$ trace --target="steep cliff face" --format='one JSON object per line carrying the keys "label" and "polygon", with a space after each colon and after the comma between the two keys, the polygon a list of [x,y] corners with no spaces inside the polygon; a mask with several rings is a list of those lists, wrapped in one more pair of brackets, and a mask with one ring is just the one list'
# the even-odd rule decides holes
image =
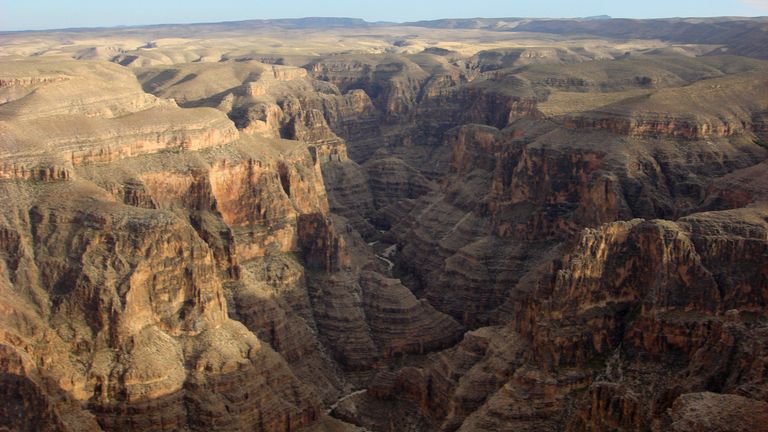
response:
{"label": "steep cliff face", "polygon": [[[511,324],[469,332],[458,346],[430,357],[424,365],[377,378],[367,394],[357,398],[355,410],[348,408],[339,415],[386,430],[391,418],[369,413],[388,400],[406,400],[389,408],[411,413],[409,418],[430,430],[647,430],[699,430],[705,424],[720,428],[740,407],[753,406],[759,411],[745,419],[747,425],[762,415],[765,391],[761,376],[765,339],[765,273],[761,259],[766,243],[766,216],[763,208],[691,215],[676,222],[637,220],[607,224],[598,229],[585,229],[563,259],[525,276],[510,295]],[[724,408],[712,411],[706,420],[691,414],[715,403],[713,398],[720,398]],[[419,407],[415,412],[407,408],[411,403]],[[706,390],[723,394],[707,396]]]}
{"label": "steep cliff face", "polygon": [[664,89],[640,96],[630,97],[620,101],[602,106],[599,110],[577,115],[566,115],[563,122],[566,127],[579,128],[604,129],[618,134],[641,136],[662,136],[689,139],[708,139],[734,136],[761,129],[761,122],[754,116],[764,111],[765,107],[762,101],[768,90],[763,80],[764,71],[745,73],[699,81],[684,87]]}
{"label": "steep cliff face", "polygon": [[567,127],[577,129],[602,129],[624,135],[666,136],[676,138],[698,139],[714,137],[727,137],[744,133],[744,124],[735,125],[725,122],[717,122],[713,124],[709,122],[699,122],[695,119],[687,118],[662,117],[658,118],[646,118],[598,117],[585,117],[566,118],[563,124]]}
{"label": "steep cliff face", "polygon": [[165,171],[168,161],[161,157],[144,159],[141,164],[123,164],[119,169],[123,177],[115,179],[114,168],[89,168],[88,175],[100,182],[129,182],[140,179],[155,205],[171,210],[185,218],[211,248],[225,280],[225,294],[230,305],[230,316],[243,323],[282,355],[302,381],[311,383],[324,400],[333,400],[344,383],[332,361],[322,353],[307,291],[304,266],[312,267],[338,251],[333,242],[344,243],[344,239],[334,234],[324,243],[321,228],[331,226],[319,159],[302,143],[286,141],[279,142],[243,140],[226,151],[174,156],[176,171],[172,173]]}
{"label": "steep cliff face", "polygon": [[320,162],[327,187],[331,209],[349,219],[357,230],[369,236],[373,234],[373,228],[366,220],[374,211],[366,174],[356,163],[348,158],[345,139],[366,140],[380,135],[380,113],[363,90],[350,90],[343,94],[334,84],[310,78],[305,69],[295,67],[268,65],[254,61],[225,63],[214,67],[185,65],[174,68],[153,68],[142,70],[137,74],[144,86],[158,96],[173,97],[184,102],[184,106],[210,106],[227,113],[239,129],[247,135],[295,140],[309,144],[314,158]]}
{"label": "steep cliff face", "polygon": [[369,176],[361,166],[346,159],[340,158],[336,160],[328,160],[322,167],[324,181],[328,196],[328,201],[331,212],[345,217],[358,233],[368,238],[374,235],[375,230],[370,221],[375,211],[373,195],[371,191]]}
{"label": "steep cliff face", "polygon": [[[505,122],[480,117],[480,125],[467,125],[445,132],[438,148],[452,153],[439,188],[408,196],[395,194],[377,206],[380,225],[390,226],[398,247],[396,272],[411,289],[435,307],[470,326],[511,321],[510,327],[490,328],[489,334],[518,337],[530,350],[516,360],[507,358],[487,366],[499,380],[489,387],[479,386],[473,401],[460,399],[459,385],[436,380],[435,370],[455,371],[453,381],[471,380],[474,361],[450,351],[454,365],[433,356],[425,364],[376,377],[367,392],[337,410],[339,417],[385,430],[410,427],[428,430],[657,430],[684,423],[682,411],[668,412],[682,394],[710,391],[745,394],[755,403],[763,399],[763,389],[744,369],[760,362],[763,330],[765,281],[759,260],[765,243],[763,207],[731,213],[695,213],[697,209],[738,207],[762,200],[760,177],[765,152],[760,143],[759,127],[748,125],[728,131],[698,126],[699,132],[684,135],[672,129],[649,132],[642,125],[600,132],[541,117],[546,113],[508,109]],[[605,245],[578,246],[590,237],[588,226],[624,245],[619,251]],[[388,160],[377,154],[365,164],[371,176]],[[561,289],[554,288],[569,270],[581,275]],[[384,408],[406,414],[406,419],[372,413]],[[386,151],[407,159],[418,152],[396,148]],[[751,117],[757,106],[743,106],[733,115]],[[680,218],[675,222],[631,220],[635,217]],[[616,281],[612,288],[602,284],[588,288],[603,277]],[[493,93],[496,89],[479,81],[471,86]],[[723,82],[743,79],[763,88],[749,77],[723,78]],[[614,265],[611,256],[626,259],[626,265]],[[594,273],[589,254],[602,269]],[[428,101],[415,111],[430,112]],[[439,133],[441,127],[434,122],[429,133]],[[716,106],[703,95],[702,106]],[[450,102],[441,120],[450,119]],[[658,365],[667,362],[676,366],[666,369]],[[395,394],[408,402],[396,402]]]}
{"label": "steep cliff face", "polygon": [[704,172],[725,174],[738,168],[752,166],[765,156],[765,150],[746,137],[735,137],[716,146],[706,141],[692,142],[683,149],[673,141],[658,141],[569,131],[546,121],[521,118],[502,131],[489,126],[467,125],[447,132],[443,148],[452,147],[452,158],[440,191],[428,195],[407,197],[418,199],[402,212],[393,205],[381,214],[393,227],[402,251],[399,258],[404,270],[414,276],[410,286],[427,297],[437,308],[458,318],[483,321],[503,302],[503,298],[520,277],[559,243],[575,235],[583,228],[635,217],[674,217],[695,210],[708,197],[711,181]]}
{"label": "steep cliff face", "polygon": [[[503,133],[493,127],[463,126],[447,138],[453,149],[451,174],[459,178],[470,175],[473,170],[481,169],[490,173],[482,210],[490,219],[494,233],[500,236],[514,236],[519,238],[538,239],[554,236],[561,236],[581,225],[590,226],[617,219],[627,213],[616,175],[605,171],[606,154],[598,150],[575,148],[558,148],[545,141],[531,145],[531,139],[521,130]],[[473,199],[460,186],[449,184],[448,194],[471,204]],[[564,218],[569,213],[573,213],[573,220],[569,221]],[[530,213],[530,207],[538,209]]]}
{"label": "steep cliff face", "polygon": [[[765,245],[765,209],[696,214],[673,222],[636,220],[605,225],[597,230],[584,230],[576,246],[557,270],[523,296],[529,300],[517,302],[514,327],[532,341],[532,355],[545,369],[569,367],[592,369],[596,358],[605,369],[596,375],[568,424],[569,430],[606,430],[612,428],[654,430],[666,422],[677,422],[680,414],[665,414],[679,395],[704,391],[744,394],[761,401],[765,391],[748,370],[763,357],[762,350],[754,345],[764,331],[764,316],[765,275],[759,258]],[[656,362],[664,362],[668,367],[662,370]]]}
{"label": "steep cliff face", "polygon": [[[436,430],[455,430],[461,426],[465,419],[483,405],[488,397],[500,389],[522,363],[522,356],[526,348],[525,342],[508,329],[486,327],[467,333],[459,344],[452,348],[430,357],[424,367],[406,367],[394,376],[381,374],[375,379],[369,392],[370,400],[361,400],[362,404],[372,404],[375,399],[392,400],[398,404],[416,406],[416,415]],[[385,419],[373,412],[364,414],[379,422]]]}
{"label": "steep cliff face", "polygon": [[[249,429],[264,421],[270,429],[282,428],[286,421],[295,425],[310,423],[318,413],[316,397],[297,380],[286,363],[240,324],[228,319],[225,296],[212,252],[188,223],[168,211],[140,209],[111,202],[108,195],[81,181],[46,187],[28,202],[4,211],[4,232],[14,232],[17,246],[3,258],[15,291],[21,299],[11,310],[35,309],[28,328],[19,328],[16,338],[6,342],[34,360],[29,367],[44,379],[58,384],[43,392],[43,400],[55,407],[59,404],[55,388],[91,411],[102,429],[115,431],[127,427],[172,430],[182,427],[193,429]],[[198,399],[207,399],[206,406],[235,405],[237,426],[216,420],[195,406]],[[54,339],[48,348],[31,342],[41,330]],[[264,397],[257,396],[272,386],[296,390]],[[260,367],[266,362],[272,363],[269,381],[259,381],[267,369]],[[67,429],[84,430],[91,426],[63,421]],[[57,199],[62,193],[71,199],[65,203]],[[245,388],[240,384],[244,377],[250,377]],[[24,270],[13,264],[25,260]],[[28,205],[29,212],[18,212]],[[206,388],[217,388],[215,395]],[[215,409],[215,418],[223,414]]]}
{"label": "steep cliff face", "polygon": [[331,82],[344,92],[349,90],[360,89],[365,91],[384,115],[385,119],[392,122],[410,113],[416,105],[421,88],[427,79],[429,75],[415,63],[404,57],[391,55],[367,60],[337,58],[323,59],[308,65],[309,70],[313,77],[325,81]]}
{"label": "steep cliff face", "polygon": [[[25,397],[3,413],[6,424],[14,424],[14,410],[33,405],[42,412],[38,426],[61,430],[204,430],[293,430],[310,424],[321,415],[319,395],[295,376],[305,371],[297,365],[295,372],[282,356],[229,316],[238,316],[231,285],[242,283],[242,264],[269,254],[299,251],[297,228],[300,213],[327,214],[328,207],[318,161],[306,149],[288,144],[242,142],[230,145],[240,135],[223,115],[210,110],[182,110],[168,105],[171,118],[152,108],[119,117],[121,124],[170,121],[157,135],[149,129],[122,129],[115,139],[119,157],[102,150],[83,150],[95,158],[69,157],[61,138],[89,131],[93,121],[111,121],[108,117],[88,117],[76,110],[59,117],[26,117],[8,110],[7,130],[21,130],[31,124],[45,125],[56,140],[36,158],[24,152],[37,141],[14,138],[7,160],[31,161],[36,167],[48,160],[63,160],[67,169],[62,176],[53,171],[13,176],[22,182],[4,182],[5,193],[14,198],[4,210],[4,279],[13,300],[5,306],[10,315],[24,314],[26,319],[8,326],[12,331],[3,338],[11,359],[29,359],[6,368],[8,381]],[[318,351],[315,336],[305,336],[293,344],[307,351]],[[170,142],[181,151],[174,154],[160,153]],[[142,134],[152,134],[152,145],[135,141]],[[46,345],[33,342],[44,335],[52,341]],[[174,127],[184,132],[184,139],[174,138]],[[330,369],[322,358],[314,358],[315,364]],[[87,148],[82,138],[76,138],[78,148]],[[94,134],[88,137],[95,143],[104,141]],[[199,137],[188,131],[200,128]],[[207,115],[215,121],[202,123]]]}
{"label": "steep cliff face", "polygon": [[[381,275],[390,271],[343,218],[330,217],[330,208],[347,211],[363,229],[374,206],[366,175],[346,155],[344,141],[333,132],[323,111],[311,107],[318,101],[303,102],[288,96],[277,104],[285,120],[276,129],[290,141],[241,136],[223,116],[210,109],[176,109],[183,117],[209,113],[236,137],[180,147],[174,152],[161,151],[164,144],[141,151],[128,150],[117,156],[94,149],[96,157],[65,160],[65,170],[29,171],[12,166],[13,180],[5,185],[26,201],[6,210],[11,222],[4,232],[10,254],[5,261],[12,271],[35,269],[23,281],[9,275],[10,286],[23,293],[20,305],[42,305],[42,312],[29,320],[57,335],[59,351],[48,355],[46,362],[55,362],[69,351],[78,353],[51,376],[48,370],[42,378],[68,382],[60,392],[71,395],[69,405],[56,400],[56,387],[40,389],[33,372],[18,373],[17,388],[29,396],[21,402],[51,414],[40,422],[71,427],[75,422],[56,413],[66,407],[92,429],[295,430],[320,418],[320,404],[333,402],[352,383],[358,383],[404,354],[422,354],[452,345],[461,335],[463,327],[425,302],[419,301],[398,281]],[[349,95],[345,111],[337,105],[318,105],[323,109],[340,109],[335,125],[353,125],[349,118],[371,109],[360,95]],[[290,83],[307,78],[302,73],[290,74],[282,70],[266,79]],[[9,346],[36,357],[40,350],[11,341]],[[330,207],[323,177],[337,181]],[[217,125],[201,125],[202,134],[216,134]],[[149,109],[129,116],[157,114]],[[29,156],[31,163],[41,166],[40,160]],[[35,370],[45,370],[45,364],[34,364]],[[59,152],[44,157],[63,158]],[[8,123],[16,128],[21,119]],[[71,197],[63,204],[59,196]]]}
{"label": "steep cliff face", "polygon": [[150,68],[139,70],[137,74],[145,89],[160,97],[173,98],[186,107],[208,106],[227,113],[239,128],[249,134],[274,138],[279,137],[302,140],[308,142],[335,139],[337,134],[346,139],[366,137],[379,131],[379,111],[375,108],[366,92],[358,89],[350,90],[342,87],[343,93],[332,83],[317,80],[309,77],[306,69],[295,67],[264,64],[256,61],[232,61],[214,65],[202,65],[188,64],[172,67]]}
{"label": "steep cliff face", "polygon": [[[762,253],[765,224],[764,216],[759,210],[741,210],[729,212],[697,214],[672,222],[634,220],[607,225],[596,231],[588,230],[582,233],[579,245],[557,273],[550,296],[560,307],[548,304],[542,308],[551,310],[554,318],[599,326],[600,330],[587,330],[582,341],[567,327],[560,328],[571,345],[558,344],[557,353],[546,354],[553,362],[570,364],[582,362],[594,352],[603,352],[624,337],[624,343],[653,355],[673,353],[689,356],[696,352],[711,335],[719,334],[722,323],[714,317],[753,312],[760,314],[763,309],[764,276],[759,257]],[[634,326],[615,315],[634,313]],[[541,316],[520,319],[521,327],[526,322],[542,322]],[[559,339],[555,334],[542,337],[549,340]],[[566,303],[577,309],[567,310]],[[657,269],[654,273],[640,269]],[[652,339],[642,335],[655,334]]]}
{"label": "steep cliff face", "polygon": [[[297,95],[302,106],[306,109],[315,109],[323,112],[326,120],[333,131],[346,140],[359,140],[369,138],[373,135],[380,133],[379,112],[366,92],[360,89],[354,89],[347,91],[340,98],[334,88],[330,86],[329,93],[309,94],[303,94]],[[316,87],[321,85],[317,82]]]}
{"label": "steep cliff face", "polygon": [[768,196],[766,196],[765,172],[768,167],[768,163],[764,162],[742,169],[736,170],[718,179],[718,181],[714,182],[707,188],[705,200],[701,203],[700,208],[703,210],[718,210],[738,208],[746,206],[755,203],[764,202],[768,200]]}
{"label": "steep cliff face", "polygon": [[368,175],[368,182],[373,199],[373,205],[377,208],[384,208],[401,200],[417,198],[437,189],[437,185],[426,178],[415,168],[409,165],[399,158],[383,158],[367,162],[364,167]]}
{"label": "steep cliff face", "polygon": [[313,217],[306,220],[306,234],[312,234],[303,250],[310,273],[307,280],[310,298],[320,336],[334,358],[344,367],[357,374],[354,380],[368,377],[398,357],[408,354],[422,354],[449,346],[461,336],[462,327],[448,316],[437,311],[425,301],[420,301],[397,280],[382,275],[386,271],[361,238],[341,218],[325,221]]}

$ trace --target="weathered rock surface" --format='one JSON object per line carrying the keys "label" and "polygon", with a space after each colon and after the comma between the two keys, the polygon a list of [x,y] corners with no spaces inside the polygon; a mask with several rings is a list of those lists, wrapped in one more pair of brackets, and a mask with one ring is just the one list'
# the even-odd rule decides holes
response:
{"label": "weathered rock surface", "polygon": [[768,407],[765,403],[747,399],[736,395],[723,395],[711,393],[684,394],[674,404],[671,415],[673,418],[672,431],[708,431],[765,430],[768,422]]}
{"label": "weathered rock surface", "polygon": [[365,174],[357,164],[348,158],[344,139],[365,139],[379,134],[379,114],[366,93],[361,90],[352,90],[343,95],[333,84],[309,78],[305,69],[283,66],[267,65],[252,61],[213,66],[185,65],[175,69],[153,68],[140,71],[138,75],[145,88],[159,96],[171,97],[184,102],[184,106],[210,106],[225,112],[243,132],[250,135],[298,140],[309,144],[314,158],[322,162],[331,208],[334,212],[346,216],[358,231],[370,236],[374,230],[366,220],[373,212],[373,205]]}
{"label": "weathered rock surface", "polygon": [[[437,308],[460,318],[474,320],[492,311],[524,272],[550,249],[585,227],[638,217],[672,217],[690,212],[705,201],[711,182],[703,172],[726,174],[739,168],[752,166],[765,156],[765,150],[745,137],[735,137],[716,146],[697,140],[683,149],[673,142],[623,138],[615,135],[573,133],[547,122],[521,119],[502,131],[488,126],[469,125],[450,131],[445,138],[453,153],[449,173],[444,179],[441,192],[424,196],[407,212],[411,216],[396,215],[397,220],[410,219],[405,222],[390,220],[402,249],[401,261],[417,282],[412,287],[425,295]],[[687,162],[681,162],[682,151],[688,155]]]}
{"label": "weathered rock surface", "polygon": [[[746,377],[744,368],[763,357],[762,349],[746,341],[763,340],[765,306],[761,296],[766,284],[757,261],[765,244],[763,207],[731,213],[691,213],[703,208],[734,208],[763,200],[759,174],[766,154],[760,144],[759,127],[745,126],[729,132],[701,128],[695,133],[608,129],[607,133],[574,129],[533,110],[509,110],[505,121],[477,117],[482,125],[467,125],[445,132],[439,148],[453,151],[439,189],[415,196],[392,196],[376,215],[381,225],[390,227],[398,245],[397,272],[416,294],[469,326],[511,320],[509,331],[525,340],[531,350],[516,361],[509,360],[493,366],[494,373],[505,378],[478,393],[477,402],[463,401],[468,410],[452,419],[450,412],[460,406],[429,393],[434,408],[412,409],[419,397],[404,396],[411,404],[394,402],[391,397],[431,392],[435,383],[424,376],[435,368],[432,363],[375,379],[367,394],[339,412],[340,418],[386,430],[409,427],[430,430],[631,430],[661,430],[673,420],[666,414],[678,396],[686,392],[712,391],[745,394],[754,401],[764,400],[762,385]],[[630,233],[620,242],[638,249],[615,251],[595,246],[595,259],[621,290],[605,298],[613,289],[602,285],[586,297],[568,298],[577,292],[580,297],[595,279],[576,238],[585,239],[584,226],[608,232],[626,223]],[[573,271],[590,273],[560,292],[552,288],[564,263],[573,262]],[[722,88],[747,81],[738,91],[762,92],[765,87],[747,76],[722,77]],[[373,157],[363,166],[377,168],[395,154],[408,161],[416,151],[400,152],[396,147]],[[740,125],[761,106],[732,107]],[[640,239],[641,225],[659,229],[658,240]],[[681,218],[674,222],[613,222],[635,218]],[[657,287],[634,298],[625,291],[630,286]],[[636,270],[614,267],[611,256],[629,260]],[[703,111],[719,106],[705,94],[697,102]],[[406,413],[406,419],[373,414],[383,409]],[[468,86],[495,93],[498,87],[479,83]],[[575,309],[539,305],[543,298]],[[684,243],[660,246],[678,235]],[[666,371],[658,366],[666,361],[678,365]],[[459,368],[456,376],[469,379],[470,373]],[[413,112],[431,112],[427,102]],[[753,313],[760,317],[753,323],[745,322]],[[432,126],[430,134],[439,133],[441,126]],[[712,177],[722,176],[729,183],[720,183]],[[751,262],[743,267],[728,263]],[[420,163],[423,172],[434,172]]]}
{"label": "weathered rock surface", "polygon": [[[201,38],[221,31],[221,25],[177,27],[172,39],[164,27],[148,30],[145,40],[84,39],[91,31],[61,33],[54,52],[48,34],[10,35],[0,64],[0,266],[0,429],[20,430],[499,431],[638,431],[763,430],[767,409],[768,314],[768,213],[766,209],[766,69],[764,61],[722,55],[725,46],[708,35],[696,43],[670,44],[681,35],[643,34],[644,42],[520,35],[518,27],[541,31],[552,23],[477,19],[382,27],[314,31],[288,22],[236,24],[250,34],[237,42]],[[728,24],[714,19],[696,24],[679,19],[678,26],[691,30],[742,25],[749,39],[756,23]],[[277,44],[264,25],[290,38],[301,33],[301,46]],[[457,41],[444,42],[446,27],[457,26]]]}
{"label": "weathered rock surface", "polygon": [[[188,223],[168,211],[143,209],[110,202],[109,195],[79,180],[47,187],[28,202],[17,203],[30,209],[28,213],[14,206],[4,211],[4,229],[18,245],[7,250],[4,262],[15,293],[23,298],[8,311],[34,310],[28,325],[5,337],[3,341],[33,359],[29,367],[43,379],[58,384],[37,397],[54,406],[59,405],[56,389],[90,410],[104,430],[119,430],[127,427],[172,430],[177,428],[250,429],[262,422],[270,429],[311,423],[318,411],[316,397],[299,382],[283,360],[241,325],[228,319],[225,297],[212,252]],[[66,418],[58,420],[68,429],[91,430],[89,424]],[[39,331],[53,339],[47,347],[32,343]],[[221,420],[225,405],[239,414]],[[264,390],[272,387],[293,390],[283,393]],[[64,193],[71,199],[64,204],[56,198]],[[14,264],[22,261],[28,263],[23,269]]]}
{"label": "weathered rock surface", "polygon": [[435,184],[427,179],[416,169],[408,165],[399,158],[385,158],[370,161],[364,166],[368,174],[368,181],[373,199],[373,203],[376,208],[382,208],[403,199],[415,199],[437,188]]}
{"label": "weathered rock surface", "polygon": [[53,68],[71,78],[66,80],[22,82],[12,81],[8,88],[20,87],[26,94],[0,106],[0,136],[5,144],[3,150],[3,178],[66,179],[69,175],[68,167],[97,162],[106,162],[133,156],[172,150],[194,150],[225,145],[237,139],[237,131],[226,118],[211,110],[181,110],[171,101],[158,99],[145,93],[129,72],[115,65],[95,63],[90,67],[86,64],[70,61],[52,65],[35,61],[24,60],[12,63],[9,74],[45,74]]}
{"label": "weathered rock surface", "polygon": [[[753,345],[765,331],[764,317],[752,322],[751,316],[764,316],[763,294],[765,282],[759,259],[765,246],[765,210],[746,210],[698,214],[673,222],[637,220],[606,225],[596,232],[585,230],[578,245],[551,282],[550,288],[540,285],[540,290],[529,294],[535,306],[519,306],[515,327],[533,340],[534,356],[547,367],[586,367],[595,358],[609,356],[603,373],[587,392],[587,400],[568,426],[572,430],[602,430],[613,427],[651,430],[680,393],[714,390],[725,393],[748,394],[761,401],[765,391],[748,370],[765,355],[763,350]],[[652,365],[654,361],[667,362],[671,367],[662,372]],[[619,244],[638,248],[636,252],[612,249]],[[528,318],[519,319],[527,315],[522,308],[530,308]]]}
{"label": "weathered rock surface", "polygon": [[315,78],[332,83],[344,92],[349,90],[362,89],[367,93],[389,121],[394,121],[398,118],[408,114],[416,105],[421,87],[428,77],[427,73],[416,64],[404,57],[398,56],[383,56],[369,59],[341,58],[322,59],[309,65],[310,72]]}
{"label": "weathered rock surface", "polygon": [[[325,342],[335,359],[348,369],[369,375],[392,359],[407,354],[422,354],[450,346],[461,336],[462,327],[451,318],[437,311],[425,301],[419,301],[398,280],[385,277],[379,273],[365,269],[381,269],[358,235],[345,235],[338,229],[345,226],[343,220],[336,218],[331,225],[324,225],[312,231],[315,235],[305,257],[309,269],[314,270],[308,278],[310,298],[321,339]],[[314,251],[326,251],[321,256]]]}

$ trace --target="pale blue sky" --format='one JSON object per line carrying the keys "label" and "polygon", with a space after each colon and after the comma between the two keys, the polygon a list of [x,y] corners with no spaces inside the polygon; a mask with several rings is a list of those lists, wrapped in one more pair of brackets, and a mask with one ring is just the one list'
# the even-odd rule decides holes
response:
{"label": "pale blue sky", "polygon": [[642,18],[690,16],[768,16],[768,0],[653,0],[633,1],[605,0],[501,0],[495,1],[473,0],[448,1],[388,0],[367,1],[301,0],[273,0],[269,1],[247,0],[53,0],[0,0],[0,30],[12,30],[176,23],[209,22],[256,19],[305,17],[310,16],[337,16],[363,18],[370,21],[384,20],[401,22],[427,19],[469,17],[577,17],[607,14],[615,17]]}

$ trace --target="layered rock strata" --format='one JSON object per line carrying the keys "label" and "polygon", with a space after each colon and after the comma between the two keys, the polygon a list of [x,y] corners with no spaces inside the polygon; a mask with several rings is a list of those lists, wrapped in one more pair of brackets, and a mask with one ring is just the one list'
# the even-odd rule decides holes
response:
{"label": "layered rock strata", "polygon": [[201,47],[163,60],[158,39],[128,54],[123,48],[78,49],[78,58],[108,57],[135,68],[135,74],[114,64],[43,59],[5,61],[0,83],[0,195],[10,199],[0,213],[0,367],[2,423],[15,430],[344,430],[348,429],[472,431],[523,430],[761,430],[766,408],[766,250],[768,231],[762,175],[765,169],[765,68],[762,62],[715,55],[696,57],[705,47],[642,48],[627,55],[612,48],[493,48],[473,55],[403,40],[388,41],[387,53],[278,56],[242,52],[225,56]]}

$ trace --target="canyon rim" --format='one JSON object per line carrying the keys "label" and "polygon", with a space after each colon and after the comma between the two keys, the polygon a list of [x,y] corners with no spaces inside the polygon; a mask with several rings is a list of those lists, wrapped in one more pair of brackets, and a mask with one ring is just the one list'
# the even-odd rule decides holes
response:
{"label": "canyon rim", "polygon": [[634,20],[601,17],[586,19],[449,19],[396,24],[345,18],[317,18],[0,33],[0,431],[465,431],[768,431],[768,18],[689,18]]}

